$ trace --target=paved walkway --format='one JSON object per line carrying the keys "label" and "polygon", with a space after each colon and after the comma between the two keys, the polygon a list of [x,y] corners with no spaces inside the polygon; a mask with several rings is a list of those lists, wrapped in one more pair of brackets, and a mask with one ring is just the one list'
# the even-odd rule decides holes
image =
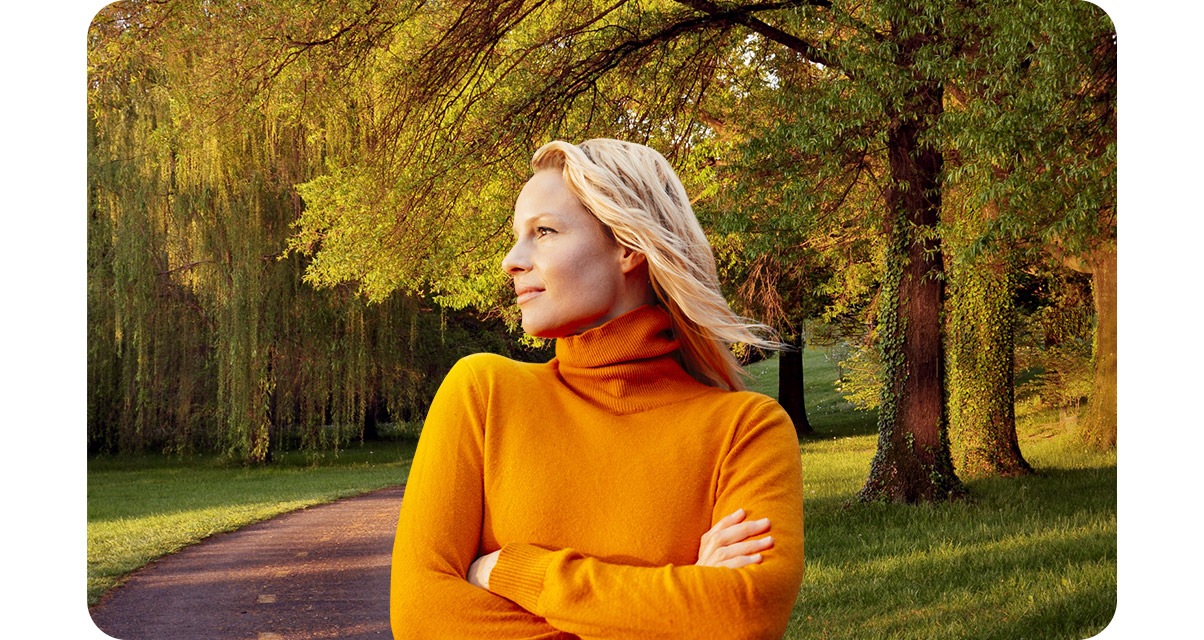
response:
{"label": "paved walkway", "polygon": [[388,604],[390,556],[403,488],[395,487],[287,514],[232,532],[218,535],[155,562],[132,574],[126,583],[107,594],[90,612],[96,625],[109,636],[123,640],[234,640],[389,639]]}

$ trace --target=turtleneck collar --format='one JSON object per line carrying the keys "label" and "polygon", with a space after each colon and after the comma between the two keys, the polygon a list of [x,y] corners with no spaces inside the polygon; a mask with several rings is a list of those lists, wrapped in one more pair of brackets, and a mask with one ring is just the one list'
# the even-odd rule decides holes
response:
{"label": "turtleneck collar", "polygon": [[561,379],[574,393],[617,414],[632,413],[684,400],[705,392],[708,387],[694,380],[682,367],[678,359],[679,343],[673,335],[670,315],[659,306],[645,305],[626,313],[582,334],[556,339],[556,357],[551,363],[558,368]]}

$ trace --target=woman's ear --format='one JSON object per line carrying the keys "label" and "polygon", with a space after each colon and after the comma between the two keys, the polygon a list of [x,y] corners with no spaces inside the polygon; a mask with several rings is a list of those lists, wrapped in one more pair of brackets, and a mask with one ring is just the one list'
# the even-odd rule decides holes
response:
{"label": "woman's ear", "polygon": [[621,253],[619,262],[622,273],[625,274],[631,273],[636,268],[646,263],[646,258],[644,254],[628,247],[620,246]]}

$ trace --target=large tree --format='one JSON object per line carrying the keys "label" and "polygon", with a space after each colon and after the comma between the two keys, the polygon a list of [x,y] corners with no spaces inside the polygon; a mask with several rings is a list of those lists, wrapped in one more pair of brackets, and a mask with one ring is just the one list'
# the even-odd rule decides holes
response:
{"label": "large tree", "polygon": [[987,2],[973,13],[976,35],[965,57],[965,72],[950,86],[956,105],[948,136],[960,159],[953,180],[977,195],[970,207],[989,212],[974,241],[967,245],[970,260],[1006,247],[1043,252],[1068,268],[1091,275],[1096,317],[1093,382],[1086,411],[1079,421],[1080,438],[1094,447],[1109,448],[1116,444],[1116,91],[1117,52],[1115,27],[1103,10],[1087,2],[1036,2],[1013,10]]}
{"label": "large tree", "polygon": [[1004,251],[1000,254],[971,260],[955,261],[951,270],[951,292],[946,306],[948,369],[948,405],[951,447],[955,466],[963,477],[994,475],[1012,476],[1032,473],[1032,468],[1021,453],[1015,419],[1015,360],[1017,313],[1014,305],[1016,258]]}
{"label": "large tree", "polygon": [[[889,239],[880,331],[888,382],[880,413],[881,445],[862,497],[909,501],[942,499],[963,493],[951,466],[945,429],[940,314],[943,296],[940,249],[935,229],[939,219],[942,155],[930,138],[943,107],[941,59],[947,54],[941,18],[948,6],[933,10],[929,3],[888,2],[848,6],[824,1],[717,4],[703,1],[641,4],[617,2],[601,10],[586,2],[547,3],[510,1],[485,5],[446,3],[422,19],[430,30],[426,39],[407,48],[412,55],[385,83],[392,109],[383,122],[384,134],[401,148],[384,155],[378,166],[403,180],[404,210],[415,212],[461,208],[472,199],[459,189],[488,166],[513,170],[537,140],[550,134],[576,137],[598,131],[673,145],[706,133],[691,115],[706,97],[714,61],[734,34],[755,34],[803,64],[827,70],[831,92],[859,106],[862,118],[846,123],[851,130],[885,146],[883,231]],[[337,244],[352,229],[371,232],[374,199],[360,196],[352,207],[310,207],[301,221],[300,245],[317,253],[313,277],[399,283],[396,259],[341,260],[355,251]],[[451,184],[436,198],[427,195],[434,180]],[[353,241],[371,247],[371,236]],[[425,123],[448,128],[436,130],[419,126]]]}
{"label": "large tree", "polygon": [[[953,230],[960,243],[944,261],[955,269],[928,273],[953,284],[954,297],[945,304],[953,358],[945,380],[960,467],[972,473],[1025,473],[1029,468],[1018,448],[1012,399],[1013,315],[1008,242],[996,242],[1001,227],[1024,241],[1056,252],[1064,242],[1049,235],[1051,227],[1079,242],[1103,232],[1107,239],[1108,196],[1115,166],[1109,166],[1107,145],[1114,133],[1106,121],[1108,106],[1109,51],[1097,45],[1107,42],[1109,24],[1099,13],[1074,3],[1049,2],[1027,7],[990,3],[932,5],[934,31],[923,34],[917,66],[942,83],[945,92],[926,132],[942,163],[939,194],[945,196],[952,186],[961,192],[954,203],[943,197],[939,207],[941,225],[923,232],[934,247],[939,236],[942,254],[949,250],[946,236]],[[858,111],[858,95],[849,88],[826,95],[842,78],[814,87],[803,85],[792,98],[800,115],[758,137],[763,143],[755,162],[766,181],[776,178],[794,185],[783,190],[781,199],[798,211],[798,200],[819,198],[845,202],[857,185],[843,185],[832,177],[876,173],[864,150],[878,146],[871,133],[884,129],[873,110]],[[900,443],[884,437],[863,497],[880,497],[873,485],[873,473],[894,474],[888,451],[914,446],[905,431]],[[888,412],[900,370],[891,371],[891,344],[879,342],[887,369],[882,402]],[[1104,204],[1103,225],[1076,219],[1091,202]],[[1080,202],[1068,208],[1064,194],[1071,185],[1080,190]],[[1001,161],[1000,154],[1024,148],[1022,162]],[[1106,394],[1114,389],[1114,381],[1099,384],[1104,401],[1088,405],[1109,407]],[[894,246],[887,253],[887,284],[891,285],[892,258],[902,254]],[[891,318],[885,316],[877,337],[890,339]],[[1079,132],[1094,130],[1095,138],[1079,134],[1060,139],[1054,131]],[[1099,144],[1093,152],[1082,153],[1087,139]],[[879,424],[884,435],[894,421],[889,416]],[[1061,161],[1052,172],[1041,166],[1056,158]],[[1036,149],[1030,147],[1033,131],[1041,133]],[[825,154],[835,159],[825,164],[811,158]],[[1097,55],[1095,73],[1084,63]],[[1039,176],[1028,185],[1015,176]],[[802,209],[822,211],[822,202]],[[1084,99],[1094,85],[1095,100]],[[870,135],[858,130],[869,121]],[[898,147],[887,138],[886,152]],[[889,199],[893,192],[885,185],[881,190]]]}

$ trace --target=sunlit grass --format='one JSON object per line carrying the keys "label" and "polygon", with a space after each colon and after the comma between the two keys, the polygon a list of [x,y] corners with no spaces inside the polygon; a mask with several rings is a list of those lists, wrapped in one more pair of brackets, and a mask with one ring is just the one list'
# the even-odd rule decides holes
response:
{"label": "sunlit grass", "polygon": [[93,605],[103,593],[120,582],[125,575],[151,561],[220,532],[228,531],[283,513],[404,482],[413,453],[413,442],[403,441],[392,443],[376,443],[321,457],[291,454],[270,467],[254,468],[227,465],[210,456],[183,461],[156,456],[116,459],[90,459],[88,473],[88,602]]}
{"label": "sunlit grass", "polygon": [[[816,434],[801,442],[806,510],[806,574],[786,637],[838,639],[1023,638],[1079,639],[1098,634],[1111,618],[1116,602],[1116,454],[1084,451],[1073,437],[1072,426],[1056,413],[1027,406],[1019,407],[1018,427],[1022,452],[1038,473],[1032,477],[1007,479],[995,478],[967,481],[971,500],[952,504],[913,506],[857,503],[854,496],[865,480],[876,445],[875,413],[853,410],[834,389],[835,370],[820,351],[805,352],[807,413]],[[755,389],[776,396],[776,360],[755,364]]]}

